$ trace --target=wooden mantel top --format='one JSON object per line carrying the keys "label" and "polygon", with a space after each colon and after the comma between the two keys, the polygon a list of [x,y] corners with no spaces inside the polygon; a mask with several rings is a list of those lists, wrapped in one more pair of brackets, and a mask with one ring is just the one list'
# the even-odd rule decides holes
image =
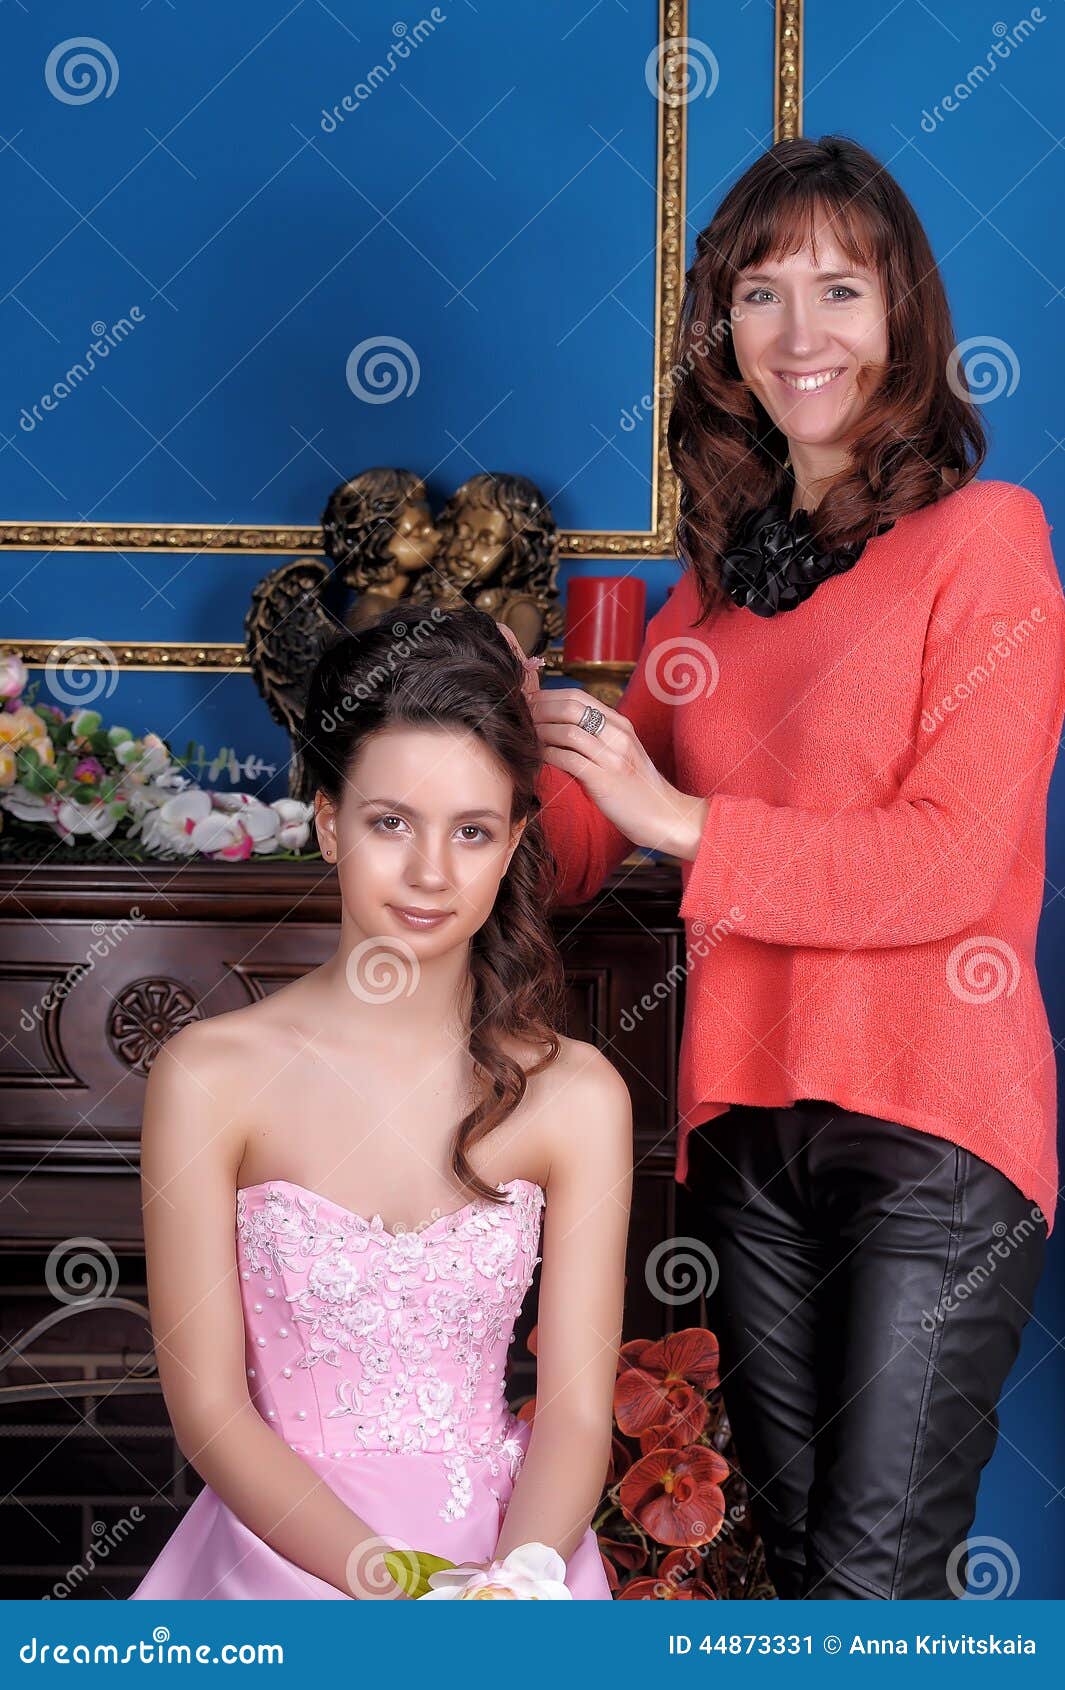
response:
{"label": "wooden mantel top", "polygon": [[[339,896],[334,868],[316,856],[295,860],[157,862],[140,864],[65,861],[57,852],[45,862],[0,862],[0,919],[42,918],[83,920],[91,917],[128,916],[134,902],[144,918],[245,920],[268,916],[271,921],[323,922],[339,919]],[[673,858],[652,859],[635,852],[606,882],[600,894],[624,905],[629,896],[638,897],[642,907],[659,899],[676,916],[680,894],[679,863]]]}

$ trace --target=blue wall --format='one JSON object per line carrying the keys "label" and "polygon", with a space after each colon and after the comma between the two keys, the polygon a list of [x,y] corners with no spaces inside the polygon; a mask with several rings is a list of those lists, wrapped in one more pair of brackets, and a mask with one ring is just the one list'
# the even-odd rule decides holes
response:
{"label": "blue wall", "polygon": [[[408,465],[426,475],[435,506],[480,469],[520,469],[545,490],[563,529],[647,528],[652,433],[619,422],[652,385],[656,110],[643,76],[657,34],[657,4],[566,5],[557,0],[452,5],[396,72],[340,119],[325,117],[389,51],[397,12],[373,0],[322,7],[275,0],[135,8],[98,16],[64,0],[45,9],[4,8],[0,177],[8,237],[0,254],[5,382],[0,435],[0,517],[39,520],[314,523],[335,483],[372,464]],[[1062,150],[1055,147],[1063,54],[1060,6],[1045,0],[1042,23],[949,113],[942,100],[1001,40],[998,0],[911,0],[873,11],[806,0],[804,133],[849,133],[879,155],[912,195],[947,279],[959,338],[994,337],[1010,346],[1021,372],[1016,390],[985,407],[994,445],[984,473],[1029,485],[1065,535],[1061,448]],[[0,637],[239,641],[250,588],[276,557],[0,553]],[[1036,1313],[1002,1404],[1000,1446],[985,1477],[975,1531],[1005,1540],[1019,1557],[1021,1597],[1063,1594],[1065,1242],[1056,1234]],[[772,139],[772,8],[764,2],[692,0],[687,28],[717,59],[716,88],[688,109],[688,248],[728,186]],[[286,746],[247,676],[123,674],[103,709],[133,729],[263,756],[280,770],[265,795],[283,792]],[[1065,779],[1059,767],[1051,795],[1041,977],[1057,1041],[1065,1040]],[[357,400],[344,373],[353,347],[384,335],[404,340],[418,362],[417,388],[383,406]],[[105,95],[73,104],[50,91],[44,66],[56,44],[100,30],[113,56]],[[137,307],[140,319],[99,368],[38,422],[32,410],[98,334]],[[640,566],[655,610],[677,570],[664,562]]]}

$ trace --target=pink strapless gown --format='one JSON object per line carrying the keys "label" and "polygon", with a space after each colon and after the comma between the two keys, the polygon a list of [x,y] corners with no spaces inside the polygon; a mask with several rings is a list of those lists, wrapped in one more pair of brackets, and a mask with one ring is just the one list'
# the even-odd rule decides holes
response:
{"label": "pink strapless gown", "polygon": [[[537,1262],[544,1192],[538,1184],[517,1178],[497,1188],[511,1197],[503,1207],[479,1199],[416,1230],[394,1233],[290,1181],[276,1179],[238,1190],[236,1228],[249,1389],[260,1415],[380,1536],[460,1562],[491,1556],[532,1428],[509,1411],[503,1390],[508,1346]],[[203,1487],[130,1599],[353,1599],[281,1555],[244,1525],[210,1487]],[[577,1599],[611,1600],[595,1534],[590,1528],[567,1563],[567,1585]]]}

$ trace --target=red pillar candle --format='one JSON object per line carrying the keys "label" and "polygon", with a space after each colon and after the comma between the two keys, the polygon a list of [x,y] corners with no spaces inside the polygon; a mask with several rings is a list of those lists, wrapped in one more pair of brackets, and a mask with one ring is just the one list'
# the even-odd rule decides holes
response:
{"label": "red pillar candle", "polygon": [[563,665],[601,661],[635,661],[639,653],[645,626],[646,584],[642,579],[632,576],[603,578],[575,576],[569,580],[565,607],[566,615],[563,655]]}

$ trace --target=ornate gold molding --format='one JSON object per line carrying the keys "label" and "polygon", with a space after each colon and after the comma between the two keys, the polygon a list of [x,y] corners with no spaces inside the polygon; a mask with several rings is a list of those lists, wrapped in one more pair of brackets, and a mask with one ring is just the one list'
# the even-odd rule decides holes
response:
{"label": "ornate gold molding", "polygon": [[[687,100],[657,99],[657,181],[654,382],[652,420],[654,447],[651,481],[651,525],[649,531],[561,531],[560,555],[636,560],[674,557],[673,539],[679,506],[679,487],[669,460],[667,435],[668,411],[662,397],[671,391],[670,358],[684,287],[686,248],[685,236]],[[687,39],[687,0],[659,0],[659,63],[666,42]]]}
{"label": "ornate gold molding", "polygon": [[46,523],[0,522],[0,550],[43,550],[177,552],[256,552],[286,555],[323,551],[323,535],[320,527],[209,526],[188,524],[156,524],[126,525],[95,523]]}
{"label": "ornate gold molding", "polygon": [[[61,667],[65,661],[73,661],[77,669],[97,668],[110,671],[155,671],[170,670],[181,672],[250,670],[245,646],[224,643],[122,642],[12,639],[1,643],[16,649],[26,665],[31,668]],[[64,648],[77,646],[76,658],[68,657]]]}
{"label": "ornate gold molding", "polygon": [[774,109],[774,141],[795,139],[802,134],[802,76],[803,14],[802,0],[777,0],[775,26]]}
{"label": "ornate gold molding", "polygon": [[[18,651],[24,663],[31,668],[62,667],[65,662],[78,669],[97,669],[110,671],[191,672],[243,671],[251,675],[246,646],[211,642],[186,643],[174,642],[110,642],[87,640],[14,640],[0,641],[0,650],[6,644]],[[545,673],[563,674],[561,646],[550,646],[545,654]],[[633,664],[622,666],[630,673]],[[614,670],[617,665],[603,665]]]}
{"label": "ornate gold molding", "polygon": [[[672,543],[679,502],[679,487],[669,462],[667,434],[670,355],[683,292],[686,254],[685,205],[686,102],[659,99],[658,104],[656,270],[651,525],[647,531],[560,530],[560,556],[632,561],[674,557]],[[0,550],[259,553],[265,556],[323,552],[323,536],[319,526],[289,526],[170,524],[46,523],[0,521]],[[793,139],[801,132],[802,0],[776,0],[774,43],[774,139]],[[179,644],[108,642],[121,666],[138,669],[239,669],[245,667],[243,646],[208,643]],[[688,0],[659,0],[659,44],[687,37]],[[14,641],[29,662],[43,662],[59,641]]]}

